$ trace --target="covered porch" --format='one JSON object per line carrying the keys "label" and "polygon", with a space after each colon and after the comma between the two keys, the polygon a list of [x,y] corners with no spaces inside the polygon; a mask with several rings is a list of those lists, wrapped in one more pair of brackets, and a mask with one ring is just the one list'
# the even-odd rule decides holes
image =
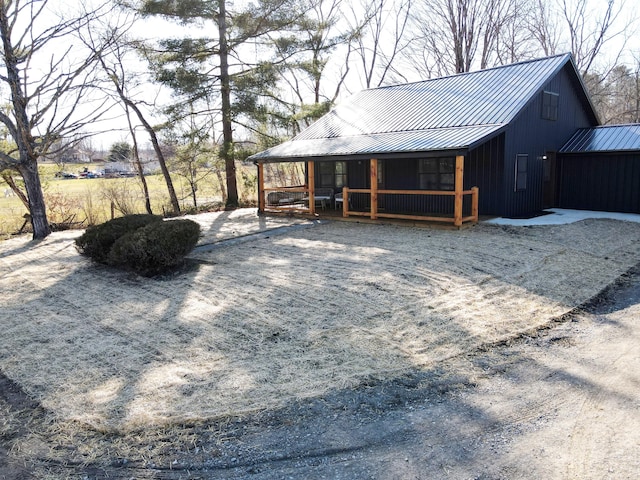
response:
{"label": "covered porch", "polygon": [[[259,213],[281,213],[317,216],[339,214],[344,217],[366,217],[374,220],[383,218],[446,223],[459,227],[466,223],[478,223],[478,187],[463,188],[465,155],[446,156],[404,160],[400,162],[384,159],[371,158],[367,160],[318,159],[296,162],[272,162],[256,161],[258,172]],[[288,165],[290,171],[273,174],[280,168],[286,169]],[[296,173],[290,166],[294,163],[298,165]]]}

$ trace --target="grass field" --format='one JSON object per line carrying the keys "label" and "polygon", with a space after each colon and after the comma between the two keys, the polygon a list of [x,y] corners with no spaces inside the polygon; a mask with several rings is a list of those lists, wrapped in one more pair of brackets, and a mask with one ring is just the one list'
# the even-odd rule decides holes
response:
{"label": "grass field", "polygon": [[[116,217],[126,213],[141,213],[145,211],[142,186],[138,177],[123,178],[65,179],[55,177],[56,172],[60,171],[59,165],[45,164],[39,167],[47,208],[48,219],[52,223],[71,223],[77,226],[84,226],[103,222],[112,217],[112,202]],[[3,185],[4,195],[0,196],[0,236],[5,237],[18,231],[25,221],[24,216],[27,210],[17,196],[11,195],[7,185]],[[146,176],[153,213],[160,214],[170,210],[170,202],[164,179],[160,173]],[[208,206],[216,209],[223,202],[218,180],[215,174],[211,174],[198,183],[197,199],[199,207]],[[241,198],[245,203],[255,200],[256,193],[253,187],[256,173],[252,167],[238,165],[238,186]],[[188,183],[185,178],[178,175],[171,175],[182,210],[192,210],[194,206]],[[67,164],[63,171],[74,173],[81,171],[87,164]],[[104,166],[91,164],[89,170],[100,170]]]}

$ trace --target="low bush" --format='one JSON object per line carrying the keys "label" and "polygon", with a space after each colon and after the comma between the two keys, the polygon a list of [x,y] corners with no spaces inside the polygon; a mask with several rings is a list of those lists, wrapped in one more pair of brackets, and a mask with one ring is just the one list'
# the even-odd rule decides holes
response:
{"label": "low bush", "polygon": [[108,263],[114,266],[130,269],[144,276],[152,276],[165,272],[182,264],[184,258],[196,245],[200,235],[200,225],[190,220],[171,220],[160,222],[154,222],[118,238],[111,249],[109,256]]}
{"label": "low bush", "polygon": [[135,214],[113,219],[102,224],[88,227],[82,236],[76,239],[76,247],[80,253],[87,256],[100,263],[108,263],[109,254],[114,243],[121,237],[149,224],[162,222],[162,216],[143,214]]}

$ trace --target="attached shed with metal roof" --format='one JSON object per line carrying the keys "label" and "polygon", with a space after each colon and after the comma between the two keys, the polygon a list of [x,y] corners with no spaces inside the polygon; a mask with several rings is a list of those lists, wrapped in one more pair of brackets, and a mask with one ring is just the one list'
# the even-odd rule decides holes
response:
{"label": "attached shed with metal roof", "polygon": [[[546,173],[555,171],[555,153],[577,129],[598,125],[598,119],[570,53],[551,57],[425,81],[365,90],[346,100],[291,140],[250,157],[258,166],[260,211],[280,208],[283,196],[314,214],[318,187],[322,189],[321,195],[341,204],[344,215],[364,215],[372,217],[447,219],[458,225],[465,219],[477,219],[477,215],[519,216],[542,210],[555,195],[555,179]],[[292,186],[278,197],[277,189],[265,186],[264,165],[303,161],[305,168],[304,185]]]}
{"label": "attached shed with metal roof", "polygon": [[558,155],[559,183],[558,207],[564,208],[633,213],[640,213],[640,124],[625,124],[579,129],[560,150]]}

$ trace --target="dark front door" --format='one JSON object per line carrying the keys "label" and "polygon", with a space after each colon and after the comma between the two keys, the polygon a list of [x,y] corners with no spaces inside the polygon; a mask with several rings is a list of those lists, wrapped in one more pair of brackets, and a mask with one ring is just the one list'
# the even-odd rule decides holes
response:
{"label": "dark front door", "polygon": [[543,160],[543,208],[550,208],[558,206],[557,197],[557,186],[558,180],[557,175],[556,152],[547,152]]}

